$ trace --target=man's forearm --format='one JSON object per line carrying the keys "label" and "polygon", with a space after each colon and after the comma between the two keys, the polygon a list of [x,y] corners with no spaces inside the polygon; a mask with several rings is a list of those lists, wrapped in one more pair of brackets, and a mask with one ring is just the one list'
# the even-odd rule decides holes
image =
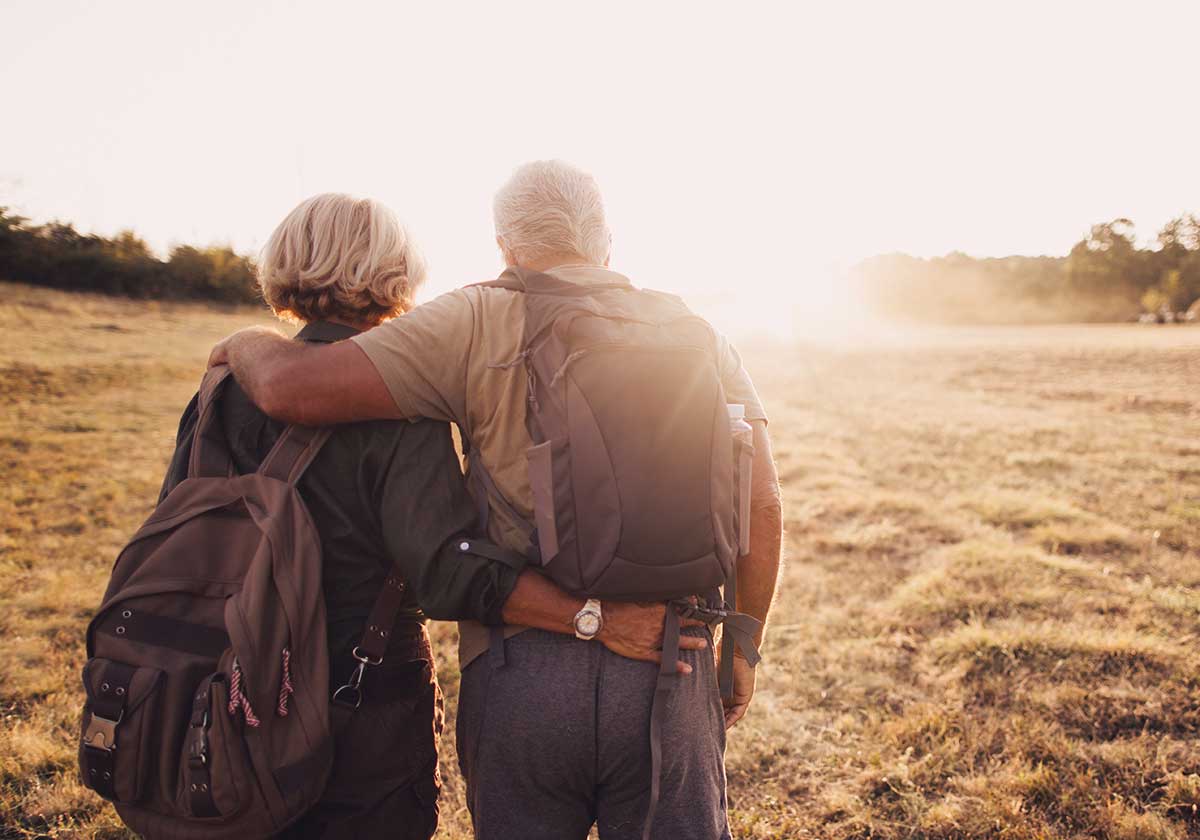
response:
{"label": "man's forearm", "polygon": [[737,590],[738,610],[760,620],[764,624],[756,639],[756,644],[761,644],[765,632],[767,619],[773,600],[781,567],[782,515],[781,504],[777,503],[764,505],[752,510],[751,523],[751,552],[738,560],[738,585]]}
{"label": "man's forearm", "polygon": [[344,341],[326,345],[307,344],[288,339],[276,331],[259,327],[239,331],[217,345],[210,356],[209,365],[229,364],[238,382],[258,407],[271,417],[289,423],[314,426],[375,419],[397,419],[400,414],[385,384],[373,364],[354,341]]}
{"label": "man's forearm", "polygon": [[[626,603],[605,601],[602,605],[603,623],[595,639],[613,652],[630,659],[653,662],[661,661],[662,639],[667,606],[663,603]],[[574,619],[585,603],[584,599],[569,595],[540,573],[527,570],[522,572],[502,611],[504,623],[537,628],[559,633],[575,634]],[[682,635],[679,640],[680,650],[700,650],[707,647],[707,639],[694,635]],[[676,672],[683,674],[692,674],[693,667],[682,659],[676,661]],[[700,622],[690,619],[683,621],[684,627],[699,626]]]}
{"label": "man's forearm", "polygon": [[750,530],[750,552],[738,560],[737,609],[758,619],[764,624],[755,642],[761,644],[769,612],[772,605],[782,564],[782,506],[777,474],[765,426],[762,422],[755,422],[755,451]]}
{"label": "man's forearm", "polygon": [[523,571],[503,607],[502,616],[506,624],[533,627],[559,633],[574,633],[574,617],[584,606],[586,600],[571,596],[541,574],[531,571]]}

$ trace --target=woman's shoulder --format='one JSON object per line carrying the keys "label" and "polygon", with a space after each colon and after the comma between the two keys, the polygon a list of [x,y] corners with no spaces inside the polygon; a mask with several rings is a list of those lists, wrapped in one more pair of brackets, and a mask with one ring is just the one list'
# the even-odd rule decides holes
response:
{"label": "woman's shoulder", "polygon": [[381,420],[352,423],[334,427],[331,436],[313,466],[316,473],[324,480],[340,482],[353,475],[376,493],[387,482],[405,477],[430,476],[459,463],[449,424],[422,418],[414,422],[405,420]]}
{"label": "woman's shoulder", "polygon": [[449,423],[422,418],[414,420],[375,420],[344,424],[333,427],[328,446],[353,449],[361,459],[381,463],[389,463],[426,455],[442,457],[446,451],[454,448],[453,437]]}
{"label": "woman's shoulder", "polygon": [[450,423],[423,418],[412,420],[375,420],[350,423],[334,427],[331,439],[337,438],[371,444],[388,443],[400,448],[407,448],[445,442],[450,445],[452,438]]}

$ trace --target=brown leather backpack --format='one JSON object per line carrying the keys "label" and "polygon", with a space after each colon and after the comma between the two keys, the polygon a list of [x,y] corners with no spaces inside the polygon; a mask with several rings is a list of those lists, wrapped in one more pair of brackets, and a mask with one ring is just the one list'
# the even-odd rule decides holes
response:
{"label": "brown leather backpack", "polygon": [[[249,839],[275,834],[304,813],[322,794],[332,761],[329,670],[322,578],[321,541],[296,484],[329,435],[328,430],[289,426],[255,473],[235,475],[216,403],[230,370],[221,366],[208,372],[200,386],[198,418],[187,479],[177,485],[120,553],[100,609],[89,626],[83,681],[86,693],[79,758],[83,783],[113,803],[127,826],[148,837]],[[357,707],[362,666],[380,662],[404,585],[393,569],[356,654],[360,669],[337,699]]]}

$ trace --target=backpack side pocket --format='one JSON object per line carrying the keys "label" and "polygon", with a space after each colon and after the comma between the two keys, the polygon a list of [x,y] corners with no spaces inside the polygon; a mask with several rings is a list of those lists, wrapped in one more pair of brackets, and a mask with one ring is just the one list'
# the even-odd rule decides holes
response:
{"label": "backpack side pocket", "polygon": [[161,670],[150,667],[138,667],[110,659],[92,658],[83,669],[83,681],[87,699],[83,714],[79,761],[83,783],[104,798],[114,802],[135,803],[144,796],[153,771],[157,752],[155,729],[160,713],[164,675]]}
{"label": "backpack side pocket", "polygon": [[548,564],[558,556],[563,546],[574,538],[574,506],[571,498],[570,457],[569,447],[566,441],[549,440],[527,449],[528,471],[534,507],[534,516],[542,565]]}

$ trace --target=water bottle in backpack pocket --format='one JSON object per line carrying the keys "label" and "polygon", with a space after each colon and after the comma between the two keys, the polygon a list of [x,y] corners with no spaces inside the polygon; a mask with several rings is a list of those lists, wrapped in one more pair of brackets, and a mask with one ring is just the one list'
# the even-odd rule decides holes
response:
{"label": "water bottle in backpack pocket", "polygon": [[750,531],[752,472],[754,451],[752,426],[745,420],[745,405],[729,404],[727,408],[733,445],[733,456],[736,469],[735,491],[735,504],[738,538],[738,553],[739,557],[750,552]]}

